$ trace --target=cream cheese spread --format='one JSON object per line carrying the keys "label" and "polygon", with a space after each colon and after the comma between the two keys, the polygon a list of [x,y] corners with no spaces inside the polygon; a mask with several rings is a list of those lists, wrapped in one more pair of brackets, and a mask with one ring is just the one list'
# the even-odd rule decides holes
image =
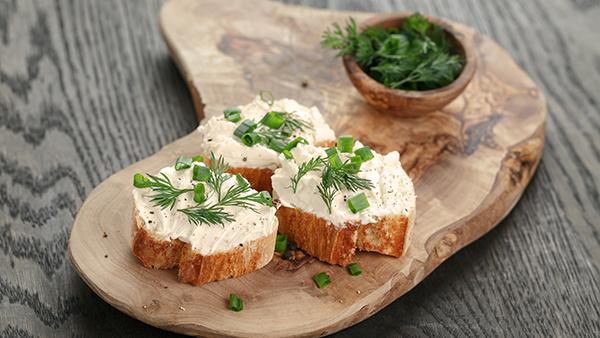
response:
{"label": "cream cheese spread", "polygon": [[[261,144],[250,147],[246,146],[233,134],[240,122],[235,123],[227,120],[222,115],[213,117],[200,125],[197,129],[201,136],[200,146],[207,155],[213,152],[221,156],[233,167],[262,168],[276,169],[279,165],[279,153]],[[311,130],[307,128],[301,132],[297,132],[292,135],[292,139],[298,136],[305,138],[309,144],[316,144],[322,142],[335,140],[335,135],[333,131],[327,124],[317,108],[315,107],[308,108],[291,99],[283,99],[274,101],[272,107],[258,96],[253,101],[246,105],[239,107],[241,111],[241,122],[248,119],[259,122],[268,111],[276,111],[292,113],[312,126]]]}
{"label": "cream cheese spread", "polygon": [[[301,144],[292,150],[293,160],[287,160],[281,155],[281,167],[275,171],[272,180],[274,199],[278,199],[283,206],[299,209],[313,214],[331,223],[339,229],[349,223],[359,223],[364,224],[375,223],[385,216],[396,215],[407,215],[415,210],[416,197],[411,179],[402,168],[398,152],[394,151],[384,155],[373,152],[374,158],[363,163],[357,176],[371,180],[374,189],[351,192],[343,189],[334,196],[330,214],[316,187],[321,183],[322,170],[308,172],[299,182],[295,194],[291,189],[291,179],[298,171],[299,165],[318,156],[327,158],[324,148]],[[370,205],[367,209],[354,214],[347,205],[347,200],[363,191]],[[354,150],[364,147],[359,141],[354,144]],[[341,160],[346,160],[349,154],[340,153]]]}
{"label": "cream cheese spread", "polygon": [[[193,249],[203,255],[209,255],[230,250],[235,247],[246,245],[246,243],[271,234],[277,230],[278,222],[275,216],[276,208],[260,204],[255,204],[256,212],[246,208],[231,206],[225,206],[223,210],[231,214],[236,221],[226,222],[222,225],[193,224],[189,222],[186,215],[176,210],[196,206],[197,204],[194,200],[194,192],[187,192],[178,197],[172,209],[168,208],[162,209],[158,206],[154,206],[150,199],[156,193],[148,188],[142,189],[134,188],[133,193],[135,206],[141,218],[144,222],[143,226],[161,239],[170,240],[178,239],[191,245]],[[172,165],[163,169],[159,172],[166,175],[174,187],[181,189],[193,188],[195,183],[192,179],[194,165],[204,166],[204,163],[194,162],[192,168],[177,171]],[[217,197],[213,190],[205,183],[207,199],[205,203],[210,204],[216,201]],[[223,183],[222,192],[236,184],[236,178],[232,176]],[[250,189],[252,193],[257,192]]]}

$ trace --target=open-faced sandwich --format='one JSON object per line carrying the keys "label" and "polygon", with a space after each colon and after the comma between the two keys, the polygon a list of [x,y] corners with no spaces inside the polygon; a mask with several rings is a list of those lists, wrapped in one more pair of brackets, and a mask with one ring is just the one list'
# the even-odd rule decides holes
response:
{"label": "open-faced sandwich", "polygon": [[279,232],[285,234],[303,250],[321,260],[332,264],[345,265],[350,262],[356,250],[373,251],[397,257],[401,256],[407,248],[415,213],[416,198],[412,182],[401,166],[398,151],[391,152],[386,155],[379,154],[357,142],[350,136],[340,136],[335,147],[325,148],[302,144],[291,149],[292,158],[287,160],[282,157],[282,166],[273,173],[272,182],[274,198],[279,200],[281,205],[277,212],[279,220]]}
{"label": "open-faced sandwich", "polygon": [[200,285],[211,281],[240,276],[260,268],[269,262],[273,255],[278,224],[270,194],[265,191],[259,192],[251,188],[247,180],[240,175],[227,173],[228,167],[222,157],[216,158],[213,154],[207,166],[201,157],[180,157],[174,166],[165,167],[156,175],[134,175],[134,226],[133,253],[147,267],[160,269],[179,268],[179,279],[184,282]]}
{"label": "open-faced sandwich", "polygon": [[242,174],[251,183],[252,187],[260,191],[271,191],[271,177],[274,171],[279,165],[279,155],[291,156],[290,151],[296,144],[302,143],[326,146],[335,143],[335,135],[331,128],[327,125],[319,111],[316,107],[308,108],[290,99],[275,100],[269,92],[262,92],[254,100],[247,105],[226,109],[222,116],[212,117],[199,126],[197,130],[201,136],[201,149],[221,155],[232,167],[230,172]]}

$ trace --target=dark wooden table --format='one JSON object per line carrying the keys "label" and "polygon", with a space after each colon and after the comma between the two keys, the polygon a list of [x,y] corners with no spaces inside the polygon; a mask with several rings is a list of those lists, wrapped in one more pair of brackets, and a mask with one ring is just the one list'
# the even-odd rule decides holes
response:
{"label": "dark wooden table", "polygon": [[[187,87],[170,58],[158,30],[157,17],[161,1],[62,1],[0,0],[0,336],[128,336],[161,337],[170,335],[128,317],[100,300],[75,273],[67,257],[67,242],[74,215],[94,186],[116,171],[157,151],[161,147],[192,131],[197,125]],[[330,8],[372,11],[415,10],[464,22],[493,37],[511,53],[547,94],[549,109],[545,154],[534,178],[514,211],[492,232],[451,258],[415,289],[368,320],[337,334],[341,336],[600,336],[600,96],[600,35],[597,27],[600,16],[600,0],[479,1],[475,0],[415,1],[297,1],[304,4]]]}

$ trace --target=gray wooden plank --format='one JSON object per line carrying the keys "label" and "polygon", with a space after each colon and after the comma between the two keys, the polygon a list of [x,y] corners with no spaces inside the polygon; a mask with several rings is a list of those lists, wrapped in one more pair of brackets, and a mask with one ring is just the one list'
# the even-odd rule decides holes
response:
{"label": "gray wooden plank", "polygon": [[[196,124],[186,84],[178,73],[158,32],[157,17],[161,1],[32,1],[0,0],[0,337],[26,336],[171,336],[130,318],[104,303],[87,288],[73,270],[66,256],[66,243],[75,212],[93,187],[114,172],[157,151],[160,147],[190,132]],[[371,11],[414,10],[462,21],[493,37],[511,53],[547,94],[549,107],[546,149],[539,170],[519,204],[501,225],[486,236],[451,258],[414,290],[369,319],[336,335],[341,336],[598,336],[600,332],[598,271],[600,259],[600,118],[597,91],[600,86],[600,32],[593,29],[600,14],[600,2],[593,0],[478,1],[474,0],[392,1],[299,0],[290,2],[318,7]]]}

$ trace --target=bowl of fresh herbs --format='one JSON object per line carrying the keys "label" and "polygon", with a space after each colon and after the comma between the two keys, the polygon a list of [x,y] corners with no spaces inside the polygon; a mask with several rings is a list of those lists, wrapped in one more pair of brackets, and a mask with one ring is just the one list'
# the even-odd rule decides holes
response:
{"label": "bowl of fresh herbs", "polygon": [[451,25],[440,19],[424,16],[420,14],[401,13],[377,15],[366,21],[360,29],[351,17],[343,28],[337,24],[324,32],[321,43],[323,47],[338,50],[337,56],[342,57],[347,74],[354,85],[367,102],[378,110],[402,116],[412,117],[440,109],[457,97],[466,87],[472,78],[476,69],[476,59],[472,44],[467,41],[463,35],[455,31]]}

